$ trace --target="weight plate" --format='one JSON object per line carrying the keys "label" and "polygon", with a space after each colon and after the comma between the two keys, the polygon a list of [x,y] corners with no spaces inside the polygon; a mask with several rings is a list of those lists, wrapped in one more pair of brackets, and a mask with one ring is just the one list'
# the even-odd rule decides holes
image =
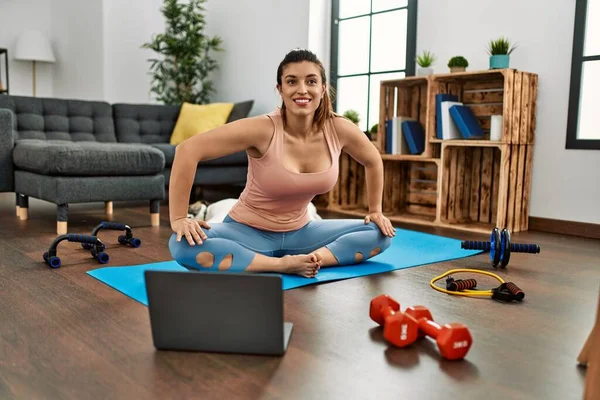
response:
{"label": "weight plate", "polygon": [[491,234],[490,241],[490,259],[491,263],[494,268],[500,263],[501,258],[500,244],[501,246],[501,236],[500,232],[498,228],[494,228]]}
{"label": "weight plate", "polygon": [[502,232],[501,246],[502,250],[501,263],[500,266],[505,269],[509,262],[511,253],[511,237],[509,229],[504,228]]}

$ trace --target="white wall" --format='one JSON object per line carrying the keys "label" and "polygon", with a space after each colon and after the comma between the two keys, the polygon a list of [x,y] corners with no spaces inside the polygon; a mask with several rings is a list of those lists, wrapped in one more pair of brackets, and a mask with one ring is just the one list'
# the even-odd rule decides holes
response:
{"label": "white wall", "polygon": [[54,45],[56,62],[52,67],[52,84],[54,97],[90,100],[102,100],[104,96],[104,88],[103,83],[105,76],[103,65],[103,45],[104,41],[102,25],[102,2],[98,0],[87,1],[73,0],[51,0],[52,39]]}
{"label": "white wall", "polygon": [[329,79],[330,64],[331,32],[330,28],[332,0],[310,0],[309,7],[308,35],[308,48],[316,54],[323,64],[327,73],[327,78]]}
{"label": "white wall", "polygon": [[214,81],[219,92],[214,101],[241,101],[251,99],[256,100],[251,115],[255,115],[273,111],[279,104],[279,97],[276,88],[276,73],[279,64],[288,51],[296,47],[308,47],[309,1],[256,0],[252,1],[226,0],[210,0],[206,3],[207,15],[207,32],[211,35],[217,35],[223,38],[225,51],[215,54],[221,68],[216,71]]}
{"label": "white wall", "polygon": [[[32,96],[32,63],[28,61],[18,61],[14,60],[16,42],[21,33],[31,29],[39,30],[51,40],[52,31],[51,4],[52,0],[0,0],[0,47],[8,49],[10,94]],[[51,65],[44,63],[36,63],[36,96],[52,96],[52,88]],[[2,79],[4,79],[4,54],[0,59],[2,63],[0,67],[2,71]],[[5,87],[6,82],[2,82]]]}
{"label": "white wall", "polygon": [[520,45],[511,55],[511,67],[537,73],[539,77],[536,138],[534,157],[530,216],[593,223],[600,223],[600,184],[600,151],[565,150],[567,117],[573,37],[575,1],[571,0],[505,0],[501,3],[494,0],[437,0],[419,2],[418,17],[417,52],[427,49],[433,51],[438,57],[434,72],[448,72],[446,65],[451,56],[463,54],[470,62],[469,70],[487,69],[489,64],[486,46],[489,39],[504,35]]}
{"label": "white wall", "polygon": [[157,54],[149,50],[140,48],[145,43],[151,41],[153,35],[164,31],[164,18],[160,10],[163,4],[163,0],[103,0],[103,22],[104,40],[103,45],[104,99],[109,102],[147,103],[154,102],[154,97],[150,92],[151,85],[150,64],[147,59],[153,57],[158,58]]}

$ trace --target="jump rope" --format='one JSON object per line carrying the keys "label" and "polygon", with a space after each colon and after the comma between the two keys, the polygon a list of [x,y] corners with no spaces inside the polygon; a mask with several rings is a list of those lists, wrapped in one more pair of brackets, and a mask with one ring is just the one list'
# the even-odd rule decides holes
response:
{"label": "jump rope", "polygon": [[[433,289],[446,294],[470,297],[490,297],[495,300],[507,302],[518,301],[522,301],[525,295],[523,291],[518,286],[512,282],[505,282],[502,278],[495,274],[490,272],[482,271],[471,269],[454,269],[448,271],[441,275],[435,277],[430,281],[430,285]],[[474,278],[466,279],[460,279],[456,280],[448,275],[457,273],[475,273],[490,276],[496,279],[500,282],[500,286],[487,290],[481,290],[473,289],[477,286],[477,282]],[[436,285],[434,283],[448,276],[445,289]]]}

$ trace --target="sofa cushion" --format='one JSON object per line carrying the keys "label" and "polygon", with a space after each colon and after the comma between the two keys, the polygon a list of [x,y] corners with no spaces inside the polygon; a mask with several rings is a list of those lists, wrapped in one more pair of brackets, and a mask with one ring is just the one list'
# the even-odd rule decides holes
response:
{"label": "sofa cushion", "polygon": [[168,143],[179,114],[179,106],[164,105],[130,104],[118,103],[113,105],[116,135],[119,142],[132,143]]}
{"label": "sofa cushion", "polygon": [[175,154],[175,148],[177,147],[168,143],[158,143],[150,145],[160,150],[163,154],[165,158],[165,165],[166,167],[170,167],[173,163]]}
{"label": "sofa cushion", "polygon": [[[202,161],[198,164],[201,166],[203,165],[218,166],[235,166],[239,165],[244,166],[248,164],[247,155],[245,151],[240,152],[229,155],[211,160]],[[151,145],[163,152],[165,159],[165,166],[170,167],[172,166],[175,154],[175,150],[176,146],[165,143],[159,143]]]}
{"label": "sofa cushion", "polygon": [[92,177],[52,176],[37,174],[32,172],[17,170],[15,174],[15,189],[17,193],[59,204],[82,203],[86,202],[117,201],[162,200],[165,196],[165,181],[164,174],[159,174],[143,176],[96,176]]}
{"label": "sofa cushion", "polygon": [[[116,103],[112,105],[116,136],[119,142],[134,143],[169,143],[171,135],[177,121],[180,109],[180,105],[142,104]],[[254,102],[253,100],[246,101],[235,103],[232,110],[227,119],[227,123],[243,118],[248,117]]]}
{"label": "sofa cushion", "polygon": [[111,105],[105,102],[80,100],[73,100],[50,98],[37,98],[21,96],[11,96],[5,95],[0,97],[0,108],[10,109],[15,115],[15,125],[16,139],[29,139],[79,141],[117,142],[115,133]]}
{"label": "sofa cushion", "polygon": [[165,158],[162,152],[152,146],[135,144],[56,141],[34,140],[18,140],[13,151],[13,162],[18,169],[34,172],[46,175],[79,176],[149,175],[161,172],[165,165]]}
{"label": "sofa cushion", "polygon": [[248,117],[250,113],[254,103],[252,99],[247,101],[235,103],[233,108],[228,118],[227,123],[231,122]]}

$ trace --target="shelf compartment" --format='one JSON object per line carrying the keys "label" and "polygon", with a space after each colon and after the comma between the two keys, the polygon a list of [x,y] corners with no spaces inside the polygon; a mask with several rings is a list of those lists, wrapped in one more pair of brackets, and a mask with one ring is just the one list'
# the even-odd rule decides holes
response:
{"label": "shelf compartment", "polygon": [[422,161],[397,161],[384,161],[384,179],[383,210],[385,214],[400,216],[406,219],[418,220],[433,223],[436,218],[436,210],[438,198],[438,160]]}
{"label": "shelf compartment", "polygon": [[449,224],[497,224],[498,210],[499,196],[506,196],[506,191],[500,192],[501,157],[502,153],[501,149],[492,147],[466,147],[444,146],[443,151],[441,186],[441,198],[439,212],[439,218],[442,223]]}
{"label": "shelf compartment", "polygon": [[443,225],[460,225],[471,227],[476,225],[506,228],[514,232],[528,230],[530,194],[533,150],[533,145],[504,145],[496,147],[469,147],[448,145],[444,144],[443,149],[441,184],[441,197],[438,218]]}
{"label": "shelf compartment", "polygon": [[[380,82],[380,106],[379,121],[377,139],[377,147],[382,154],[385,154],[386,133],[385,128],[387,120],[391,120],[396,117],[406,117],[420,122],[427,138],[427,112],[429,85],[429,81],[428,77],[412,77],[408,78],[395,80],[385,80]],[[428,157],[437,156],[426,139],[424,152],[420,156]]]}
{"label": "shelf compartment", "polygon": [[[433,223],[436,218],[436,210],[438,198],[438,182],[439,160],[432,159],[422,161],[408,160],[404,161],[394,160],[384,160],[384,182],[382,206],[385,215],[405,216],[410,219],[425,221]],[[366,189],[365,168],[347,155],[343,154],[340,159],[340,178],[334,188],[329,193],[328,209],[340,212],[350,212],[358,210],[365,213],[368,208],[368,194]]]}
{"label": "shelf compartment", "polygon": [[329,192],[328,203],[328,209],[336,211],[343,210],[364,209],[368,208],[368,201],[365,182],[365,168],[351,157],[347,154],[343,152],[340,156],[339,163],[339,177],[337,182],[333,189]]}
{"label": "shelf compartment", "polygon": [[507,115],[509,118],[503,118],[503,130],[500,142],[514,144],[532,144],[534,140],[536,123],[536,103],[538,75],[531,73],[518,71],[514,69],[501,69],[488,71],[435,75],[431,76],[429,103],[428,131],[430,140],[437,140],[435,134],[436,116],[435,98],[437,94],[444,93],[455,94],[462,103],[470,107],[488,138],[491,125],[491,115]]}

